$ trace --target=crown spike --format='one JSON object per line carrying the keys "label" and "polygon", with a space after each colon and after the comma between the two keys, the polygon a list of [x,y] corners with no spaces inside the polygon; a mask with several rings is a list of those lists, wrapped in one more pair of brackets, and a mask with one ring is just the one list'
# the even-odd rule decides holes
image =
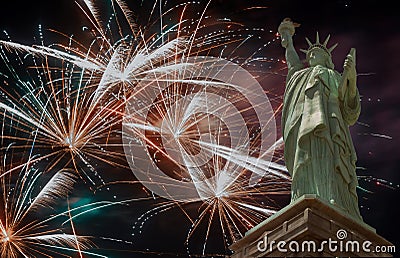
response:
{"label": "crown spike", "polygon": [[327,46],[327,44],[330,38],[330,33],[325,40],[323,44],[326,48]]}
{"label": "crown spike", "polygon": [[313,44],[307,37],[305,38],[309,46],[310,47],[306,50],[300,49],[301,52],[306,53],[307,56],[309,52],[316,48],[322,49],[323,50],[330,56],[331,56],[331,52],[336,48],[338,44],[337,43],[328,49],[327,45],[330,38],[330,35],[327,36],[323,44],[320,43],[320,39],[319,34],[320,33],[316,32],[316,42]]}
{"label": "crown spike", "polygon": [[310,40],[306,37],[307,38],[305,38],[310,48],[312,45],[313,45]]}
{"label": "crown spike", "polygon": [[329,52],[331,52],[337,47],[338,43],[335,44],[327,50],[329,50]]}

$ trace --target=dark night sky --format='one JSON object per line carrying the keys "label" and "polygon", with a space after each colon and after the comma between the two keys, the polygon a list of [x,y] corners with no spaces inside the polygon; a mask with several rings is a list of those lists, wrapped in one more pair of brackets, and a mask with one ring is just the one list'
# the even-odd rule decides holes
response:
{"label": "dark night sky", "polygon": [[[306,48],[305,36],[314,41],[317,29],[323,39],[331,33],[330,44],[340,43],[333,53],[335,68],[341,71],[344,59],[350,48],[354,46],[357,50],[358,87],[362,97],[362,113],[358,121],[369,126],[357,124],[351,130],[358,157],[358,166],[366,168],[357,172],[361,175],[371,175],[391,182],[395,185],[400,184],[400,139],[400,93],[398,71],[400,64],[400,21],[393,1],[353,1],[347,0],[325,1],[296,1],[282,0],[236,1],[220,0],[211,5],[210,11],[226,16],[233,14],[247,25],[275,30],[283,18],[288,17],[301,24],[294,37],[295,48]],[[86,21],[74,1],[61,0],[57,1],[46,0],[34,1],[25,1],[16,0],[3,2],[0,12],[0,30],[5,29],[14,41],[29,44],[34,43],[33,39],[37,34],[38,23],[45,28],[52,28],[70,34],[76,33]],[[376,229],[378,233],[399,247],[400,241],[398,230],[400,228],[398,202],[400,191],[359,182],[365,187],[374,191],[374,194],[362,194],[367,200],[363,199],[359,202],[366,205],[361,211],[366,222]],[[168,227],[161,221],[169,220],[170,225],[180,224],[181,215],[177,215],[173,218],[166,218],[164,214],[157,219],[153,219],[147,230],[161,230],[169,240],[177,236],[176,242],[183,247],[184,237],[168,233]],[[248,6],[268,6],[258,11],[241,12],[238,16],[237,11]],[[277,43],[272,49],[272,53],[282,59],[284,51]],[[167,246],[160,244],[161,249],[173,252],[174,245]],[[122,215],[126,220],[133,215],[128,212]],[[113,223],[113,218],[107,218],[104,223]],[[117,220],[115,224],[123,224],[124,220]],[[95,227],[102,228],[107,227],[102,224]],[[377,137],[382,134],[389,137]],[[146,237],[143,241],[152,241]],[[112,213],[108,217],[116,215]]]}

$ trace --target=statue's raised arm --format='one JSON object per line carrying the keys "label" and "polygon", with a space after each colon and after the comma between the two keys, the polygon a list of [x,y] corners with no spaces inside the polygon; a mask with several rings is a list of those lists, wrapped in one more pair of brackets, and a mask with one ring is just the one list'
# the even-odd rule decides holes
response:
{"label": "statue's raised arm", "polygon": [[293,73],[294,72],[304,67],[294,47],[292,36],[293,36],[295,32],[295,28],[300,26],[300,24],[292,22],[290,18],[285,18],[281,23],[279,27],[278,26],[278,31],[281,37],[281,44],[286,50],[285,56],[288,67],[288,73],[287,77],[290,78]]}

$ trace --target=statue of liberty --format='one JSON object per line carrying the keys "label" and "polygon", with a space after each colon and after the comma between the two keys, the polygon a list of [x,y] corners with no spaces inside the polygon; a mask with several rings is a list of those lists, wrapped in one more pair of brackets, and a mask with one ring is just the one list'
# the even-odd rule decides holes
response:
{"label": "statue of liberty", "polygon": [[298,24],[294,23],[289,19],[285,19],[280,25],[278,30],[281,36],[283,46],[286,50],[285,54],[288,68],[282,115],[282,132],[285,146],[284,153],[285,162],[292,179],[291,199],[293,201],[305,194],[315,194],[346,212],[357,220],[362,221],[358,206],[358,200],[356,189],[358,183],[355,164],[357,158],[350,134],[349,127],[357,121],[360,113],[360,101],[357,85],[357,77],[355,65],[355,49],[351,50],[344,63],[343,75],[334,70],[331,54],[336,45],[328,48],[329,35],[322,44],[317,33],[316,42],[312,43],[306,38],[309,48],[301,51],[305,53],[308,66],[304,66],[294,48],[292,37]]}

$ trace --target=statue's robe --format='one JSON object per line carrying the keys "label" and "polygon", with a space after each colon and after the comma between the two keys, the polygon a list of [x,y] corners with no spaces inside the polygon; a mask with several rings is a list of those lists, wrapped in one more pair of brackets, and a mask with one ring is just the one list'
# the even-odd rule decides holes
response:
{"label": "statue's robe", "polygon": [[341,208],[358,220],[362,220],[359,211],[356,190],[358,182],[355,170],[356,156],[349,129],[349,125],[353,125],[357,120],[360,113],[360,104],[358,90],[355,98],[349,99],[347,91],[339,97],[338,90],[342,75],[333,70],[319,65],[314,67],[305,68],[292,73],[286,84],[282,117],[282,124],[285,147],[285,163],[292,177],[292,201],[306,194],[316,194],[321,198]]}

